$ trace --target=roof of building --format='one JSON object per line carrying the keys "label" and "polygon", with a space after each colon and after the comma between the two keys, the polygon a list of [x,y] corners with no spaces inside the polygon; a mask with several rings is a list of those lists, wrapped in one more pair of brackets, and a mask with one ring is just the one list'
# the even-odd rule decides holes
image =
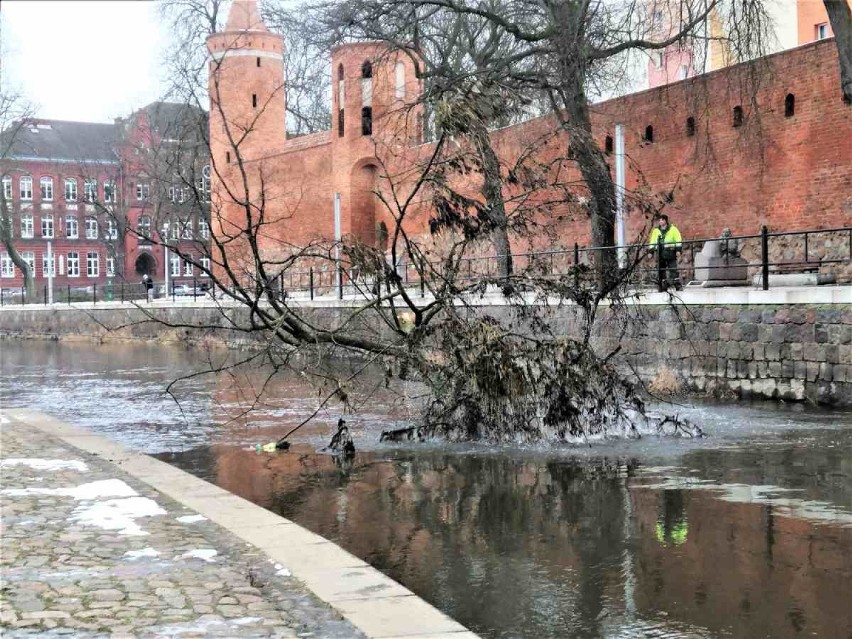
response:
{"label": "roof of building", "polygon": [[106,124],[29,118],[26,120],[17,122],[0,134],[3,149],[7,159],[85,162],[116,162],[114,147],[116,130],[114,124]]}
{"label": "roof of building", "polygon": [[234,0],[230,9],[225,29],[226,32],[241,31],[260,31],[267,32],[268,30],[260,15],[256,0]]}
{"label": "roof of building", "polygon": [[182,140],[197,138],[207,128],[207,116],[206,112],[195,106],[184,103],[179,103],[155,101],[138,110],[146,114],[151,131],[162,139]]}

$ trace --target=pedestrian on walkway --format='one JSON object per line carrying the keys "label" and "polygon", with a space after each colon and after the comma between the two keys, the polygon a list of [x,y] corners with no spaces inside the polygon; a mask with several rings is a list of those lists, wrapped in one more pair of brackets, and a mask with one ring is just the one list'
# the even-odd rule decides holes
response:
{"label": "pedestrian on walkway", "polygon": [[675,225],[670,224],[667,214],[658,214],[656,218],[657,226],[652,230],[649,240],[650,251],[653,255],[657,250],[661,250],[660,262],[662,266],[658,275],[662,290],[666,290],[670,286],[674,286],[676,290],[682,290],[678,270],[678,255],[682,249],[682,240],[680,232]]}

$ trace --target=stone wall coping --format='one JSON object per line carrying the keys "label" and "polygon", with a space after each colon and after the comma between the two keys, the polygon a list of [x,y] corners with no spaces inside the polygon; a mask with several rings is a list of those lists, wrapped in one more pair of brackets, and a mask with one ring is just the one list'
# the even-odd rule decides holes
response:
{"label": "stone wall coping", "polygon": [[[834,286],[778,287],[765,291],[748,288],[727,288],[691,289],[670,293],[646,292],[625,301],[628,305],[649,306],[668,306],[672,304],[691,306],[784,305],[804,305],[825,304],[852,305],[852,285]],[[17,312],[24,309],[36,312],[42,311],[85,310],[132,308],[137,305],[146,309],[183,308],[208,308],[225,307],[242,308],[242,304],[229,300],[188,300],[156,300],[149,303],[117,302],[80,303],[47,305],[41,304],[6,304],[0,308],[0,312]],[[306,292],[299,292],[288,297],[288,303],[295,308],[350,308],[362,306],[366,300],[362,297],[345,296],[341,301],[336,295],[317,296],[312,301]],[[507,301],[498,290],[492,289],[481,295],[470,295],[463,303],[475,306],[505,306]],[[417,290],[411,289],[410,294],[414,302],[428,302],[433,298],[428,294],[422,298]],[[560,301],[556,299],[548,299],[547,304],[556,305]],[[562,305],[571,305],[570,301]]]}
{"label": "stone wall coping", "polygon": [[171,465],[144,454],[133,452],[117,442],[35,411],[23,409],[7,410],[9,416],[74,447],[99,457],[209,519],[286,566],[305,586],[370,638],[429,637],[436,639],[478,639],[476,635],[398,583],[330,541],[270,511]]}

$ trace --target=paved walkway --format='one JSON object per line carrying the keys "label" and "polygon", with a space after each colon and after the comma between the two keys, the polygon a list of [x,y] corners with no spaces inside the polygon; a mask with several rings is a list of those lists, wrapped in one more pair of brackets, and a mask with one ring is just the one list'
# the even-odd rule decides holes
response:
{"label": "paved walkway", "polygon": [[352,638],[365,636],[261,551],[110,463],[42,433],[13,418],[0,414],[0,487],[0,633],[5,637],[35,636],[44,637],[291,637]]}

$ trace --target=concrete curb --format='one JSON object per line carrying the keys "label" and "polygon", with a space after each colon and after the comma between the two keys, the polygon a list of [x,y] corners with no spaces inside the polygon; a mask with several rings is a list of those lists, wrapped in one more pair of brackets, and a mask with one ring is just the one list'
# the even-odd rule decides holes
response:
{"label": "concrete curb", "polygon": [[288,520],[212,484],[146,455],[133,452],[116,442],[35,411],[15,409],[5,411],[8,415],[48,435],[56,437],[69,445],[113,463],[125,472],[171,498],[196,511],[287,567],[296,578],[371,639],[478,639],[476,635],[396,582],[328,540]]}

